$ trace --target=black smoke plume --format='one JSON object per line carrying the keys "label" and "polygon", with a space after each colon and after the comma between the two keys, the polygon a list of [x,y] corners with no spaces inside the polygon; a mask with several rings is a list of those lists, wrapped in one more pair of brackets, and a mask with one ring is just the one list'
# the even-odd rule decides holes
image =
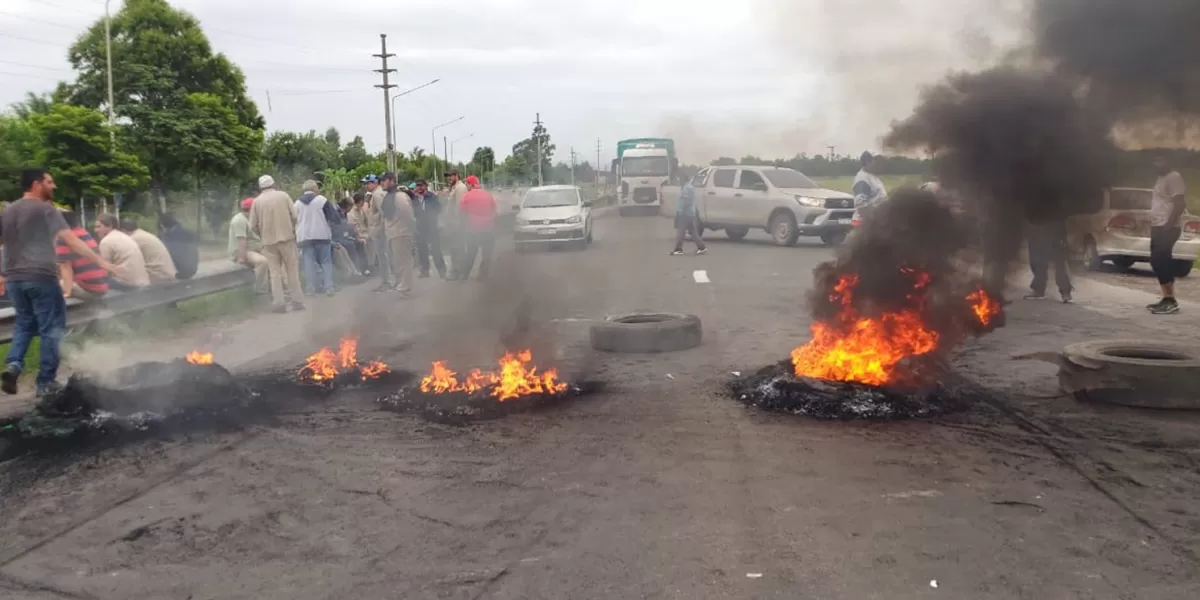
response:
{"label": "black smoke plume", "polygon": [[[970,274],[983,272],[993,297],[1002,293],[1009,264],[1018,256],[1027,224],[1059,220],[1096,210],[1103,188],[1115,183],[1117,152],[1113,131],[1119,128],[1125,138],[1164,140],[1162,122],[1174,122],[1177,133],[1190,130],[1200,109],[1200,15],[1200,0],[1032,0],[1029,6],[1030,46],[1013,55],[1015,61],[979,73],[957,73],[924,91],[912,115],[895,124],[883,142],[888,149],[934,155],[941,185],[961,201],[974,226],[950,218],[931,207],[932,199],[903,190],[869,216],[836,261],[817,268],[813,304],[814,318],[825,321],[836,308],[828,301],[842,273],[859,274],[855,304],[868,315],[909,303],[912,285],[903,275],[910,266],[924,269],[930,275],[930,302],[951,302]],[[979,243],[984,265],[972,264],[970,248]]]}

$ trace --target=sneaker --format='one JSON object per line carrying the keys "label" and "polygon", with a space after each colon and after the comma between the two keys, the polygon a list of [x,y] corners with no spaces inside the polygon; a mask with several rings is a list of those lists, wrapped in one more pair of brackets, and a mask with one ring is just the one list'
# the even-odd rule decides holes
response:
{"label": "sneaker", "polygon": [[383,283],[373,291],[376,293],[381,293],[386,292],[391,290],[395,287],[389,284]]}
{"label": "sneaker", "polygon": [[1042,300],[1046,297],[1044,292],[1040,293],[1034,292],[1025,295],[1024,298],[1026,300]]}
{"label": "sneaker", "polygon": [[1061,292],[1060,294],[1062,303],[1067,304],[1072,303],[1072,297],[1071,292]]}
{"label": "sneaker", "polygon": [[43,398],[55,395],[62,391],[62,385],[55,381],[48,382],[49,383],[38,385],[36,389],[36,396],[39,398]]}
{"label": "sneaker", "polygon": [[672,256],[678,256],[683,255],[683,251],[681,249],[678,249],[673,251],[671,253]]}
{"label": "sneaker", "polygon": [[1180,312],[1180,308],[1177,302],[1173,299],[1164,299],[1159,305],[1151,309],[1151,313],[1156,314],[1175,314]]}
{"label": "sneaker", "polygon": [[701,248],[696,250],[695,254],[698,255],[703,255],[707,253],[707,247],[703,248]]}
{"label": "sneaker", "polygon": [[8,365],[0,375],[0,388],[4,393],[12,395],[18,393],[18,379],[22,371],[21,366],[17,365]]}
{"label": "sneaker", "polygon": [[292,302],[290,305],[290,310],[295,311],[302,311],[306,310],[306,306],[302,303],[298,302]]}
{"label": "sneaker", "polygon": [[272,313],[282,314],[287,312],[287,305],[279,305],[272,308]]}
{"label": "sneaker", "polygon": [[330,290],[324,293],[328,297],[333,297],[337,294],[337,290]]}
{"label": "sneaker", "polygon": [[1146,309],[1152,311],[1159,307],[1163,305],[1167,301],[1164,299],[1160,299],[1159,301],[1146,305]]}

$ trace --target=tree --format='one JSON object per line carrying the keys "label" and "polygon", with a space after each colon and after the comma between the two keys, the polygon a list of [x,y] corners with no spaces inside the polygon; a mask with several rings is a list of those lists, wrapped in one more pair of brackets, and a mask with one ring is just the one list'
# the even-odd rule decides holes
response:
{"label": "tree", "polygon": [[[214,53],[196,18],[169,5],[166,0],[128,0],[111,21],[113,62],[121,67],[113,70],[115,113],[130,121],[123,135],[149,169],[151,186],[159,193],[160,206],[165,208],[166,189],[187,175],[228,179],[244,177],[251,163],[225,159],[243,155],[244,147],[261,138],[264,122],[254,102],[247,96],[243,73],[223,55]],[[76,41],[67,55],[79,76],[69,90],[72,103],[99,109],[107,104],[104,22],[99,20]],[[217,145],[233,142],[237,148],[230,152],[219,151]],[[188,145],[180,146],[180,136],[188,136]]]}
{"label": "tree", "polygon": [[19,185],[21,169],[34,165],[34,152],[37,146],[36,134],[27,119],[9,115],[0,115],[0,201],[6,201],[21,197],[22,191]]}
{"label": "tree", "polygon": [[110,137],[105,115],[94,109],[55,103],[45,114],[32,114],[30,123],[37,137],[38,159],[42,166],[50,170],[65,198],[80,199],[87,197],[111,197],[116,194],[142,188],[149,181],[149,172],[135,155],[114,147]]}
{"label": "tree", "polygon": [[344,161],[335,148],[331,146],[325,136],[319,136],[314,130],[303,134],[291,132],[276,132],[267,137],[263,145],[263,154],[278,176],[284,177],[305,178],[311,177],[314,173],[343,165]]}
{"label": "tree", "polygon": [[544,179],[548,177],[552,167],[552,160],[555,148],[546,129],[543,125],[537,124],[529,138],[520,141],[512,147],[512,155],[522,157],[526,165],[531,167],[530,175],[535,181],[537,176],[538,150],[540,141],[541,166]]}
{"label": "tree", "polygon": [[341,158],[342,166],[348,170],[354,170],[360,165],[370,160],[371,156],[365,147],[365,142],[361,136],[357,136],[341,150]]}
{"label": "tree", "polygon": [[327,144],[335,151],[340,151],[341,146],[340,139],[340,134],[335,127],[329,127],[324,134],[324,138]]}
{"label": "tree", "polygon": [[491,147],[485,146],[476,149],[472,156],[471,163],[481,172],[491,171],[495,169],[495,155],[494,151]]}

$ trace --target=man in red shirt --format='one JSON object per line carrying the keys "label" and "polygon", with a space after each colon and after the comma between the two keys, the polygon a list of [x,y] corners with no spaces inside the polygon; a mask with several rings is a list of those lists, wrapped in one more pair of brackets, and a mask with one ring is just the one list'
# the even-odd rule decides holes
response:
{"label": "man in red shirt", "polygon": [[467,238],[466,250],[457,277],[457,281],[466,281],[474,265],[476,256],[482,249],[482,255],[479,268],[479,280],[485,280],[488,275],[495,238],[495,223],[497,216],[497,205],[492,195],[481,187],[478,178],[473,175],[466,178],[468,190],[460,200],[459,211]]}
{"label": "man in red shirt", "polygon": [[[108,273],[92,260],[73,251],[63,240],[59,239],[55,245],[60,282],[64,297],[75,297],[85,301],[101,299],[108,291]],[[69,229],[95,253],[99,255],[99,245],[86,229],[82,228],[78,215],[71,211],[60,211]]]}

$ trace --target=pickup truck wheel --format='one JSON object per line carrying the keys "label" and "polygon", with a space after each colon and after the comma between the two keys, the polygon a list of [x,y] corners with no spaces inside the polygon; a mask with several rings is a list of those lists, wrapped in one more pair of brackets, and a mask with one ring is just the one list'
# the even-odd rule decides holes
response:
{"label": "pickup truck wheel", "polygon": [[1121,269],[1130,269],[1136,261],[1131,257],[1123,256],[1113,257],[1112,261],[1114,265]]}
{"label": "pickup truck wheel", "polygon": [[778,212],[770,218],[769,227],[769,231],[776,244],[784,246],[794,246],[798,240],[799,232],[795,218],[792,214],[785,212]]}
{"label": "pickup truck wheel", "polygon": [[847,232],[839,232],[835,233],[821,234],[821,239],[824,244],[828,246],[839,246],[844,242],[847,236]]}
{"label": "pickup truck wheel", "polygon": [[1190,273],[1194,265],[1193,261],[1183,260],[1174,260],[1175,276],[1180,278],[1187,277]]}
{"label": "pickup truck wheel", "polygon": [[725,231],[728,238],[735,241],[741,241],[748,233],[750,229],[743,227],[727,227]]}

